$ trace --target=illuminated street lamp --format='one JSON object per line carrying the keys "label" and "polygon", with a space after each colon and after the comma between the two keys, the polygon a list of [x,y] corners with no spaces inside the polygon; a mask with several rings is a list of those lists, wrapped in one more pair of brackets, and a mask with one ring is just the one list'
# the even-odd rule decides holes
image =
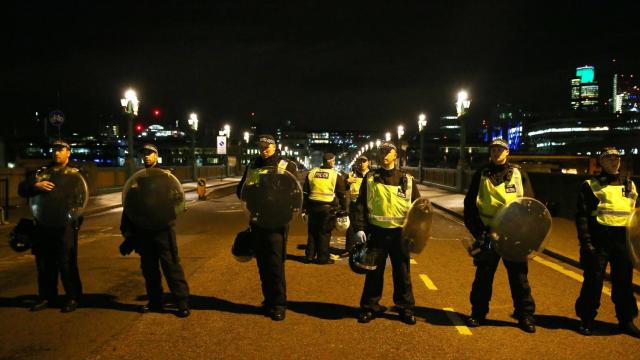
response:
{"label": "illuminated street lamp", "polygon": [[404,134],[404,127],[401,125],[400,124],[397,128],[398,138],[398,140],[400,140]]}
{"label": "illuminated street lamp", "polygon": [[464,149],[466,140],[466,136],[465,123],[462,118],[465,114],[467,110],[470,106],[471,101],[466,91],[463,90],[457,93],[457,100],[455,104],[459,123],[460,123],[460,138],[459,155],[459,159],[457,167],[457,172],[458,176],[457,187],[458,191],[463,192],[463,180],[464,168],[466,168]]}
{"label": "illuminated street lamp", "polygon": [[121,105],[126,118],[127,118],[127,135],[128,153],[125,161],[125,165],[127,173],[127,177],[131,176],[135,170],[135,164],[133,160],[134,145],[133,142],[133,121],[138,114],[139,105],[140,103],[136,93],[133,89],[129,88],[125,93],[124,96],[121,100]]}
{"label": "illuminated street lamp", "polygon": [[389,142],[390,140],[391,142],[391,134],[390,132],[386,132],[385,135],[385,141]]}
{"label": "illuminated street lamp", "polygon": [[199,122],[198,117],[196,113],[190,113],[188,120],[188,124],[191,130],[191,143],[192,167],[193,181],[197,181],[198,177],[197,164],[195,150],[196,136],[198,129]]}
{"label": "illuminated street lamp", "polygon": [[247,131],[245,131],[243,135],[243,138],[246,144],[248,144],[250,140],[250,133]]}
{"label": "illuminated street lamp", "polygon": [[420,141],[419,167],[419,180],[422,181],[423,179],[423,163],[424,143],[424,135],[423,131],[426,127],[427,123],[427,116],[423,113],[421,113],[418,117],[418,122]]}
{"label": "illuminated street lamp", "polygon": [[[231,128],[229,124],[225,124],[223,127],[223,132],[222,132],[227,138],[226,145],[228,149],[229,144]],[[229,175],[229,155],[228,150],[225,159],[225,173],[228,178]]]}
{"label": "illuminated street lamp", "polygon": [[377,149],[378,148],[379,148],[381,144],[381,140],[380,139],[376,139],[375,144]]}

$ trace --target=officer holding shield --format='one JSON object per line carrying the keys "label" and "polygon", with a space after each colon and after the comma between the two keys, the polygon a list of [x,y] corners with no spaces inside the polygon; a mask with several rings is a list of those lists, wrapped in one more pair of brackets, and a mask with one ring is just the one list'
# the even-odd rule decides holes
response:
{"label": "officer holding shield", "polygon": [[[141,220],[135,221],[128,213],[132,211],[148,211],[173,212],[173,209],[153,208],[145,209],[145,199],[135,199],[131,188],[124,205],[120,228],[122,234],[125,239],[120,246],[121,255],[127,255],[134,250],[140,254],[141,266],[148,298],[148,303],[140,307],[140,312],[145,313],[152,311],[164,313],[162,278],[160,267],[178,307],[177,316],[186,317],[190,316],[189,302],[189,287],[179,258],[175,231],[174,216],[169,216],[164,224],[150,228],[145,228]],[[144,144],[143,149],[143,160],[146,169],[164,169],[158,165],[158,148],[153,144]],[[166,194],[145,194],[142,196],[163,196]]]}
{"label": "officer holding shield", "polygon": [[360,302],[361,309],[357,319],[361,323],[368,323],[387,309],[379,304],[382,295],[385,266],[387,257],[391,259],[394,287],[393,300],[399,311],[400,321],[413,326],[416,322],[413,310],[415,304],[410,275],[410,266],[409,243],[402,240],[402,227],[412,202],[421,196],[412,176],[396,168],[397,150],[396,146],[388,142],[382,144],[379,149],[381,168],[369,172],[363,181],[356,204],[355,217],[356,238],[358,242],[367,242],[373,253],[379,254],[375,270],[367,272],[363,291]]}
{"label": "officer holding shield", "polygon": [[[288,224],[272,228],[266,228],[251,220],[250,225],[251,233],[254,237],[255,247],[254,251],[259,271],[264,299],[263,306],[266,315],[275,321],[285,320],[287,302],[286,295],[286,285],[284,264],[286,257],[286,240],[288,233]],[[258,183],[261,175],[261,169],[267,167],[275,169],[280,173],[288,172],[294,176],[298,173],[295,164],[276,154],[276,145],[275,138],[271,135],[258,135],[258,144],[260,151],[260,156],[254,159],[247,168],[237,188],[237,196],[244,201],[243,196],[247,196],[243,191],[243,187]],[[284,209],[268,209],[272,212],[284,211]],[[267,189],[255,188],[256,192],[267,191]],[[253,194],[258,198],[260,194]]]}
{"label": "officer holding shield", "polygon": [[638,205],[637,200],[638,195],[634,181],[619,174],[620,154],[616,148],[608,147],[601,151],[598,161],[602,169],[600,174],[582,184],[578,199],[576,221],[580,246],[580,262],[584,272],[584,280],[580,294],[575,305],[576,312],[581,321],[578,331],[584,335],[592,335],[594,322],[600,303],[604,274],[608,262],[611,266],[612,300],[614,304],[621,332],[640,338],[640,329],[633,323],[638,314],[638,306],[633,294],[632,281],[633,268],[628,253],[626,238],[626,226],[633,210]]}
{"label": "officer holding shield", "polygon": [[[509,149],[506,140],[499,138],[492,141],[489,146],[490,154],[490,163],[477,171],[472,178],[469,188],[464,200],[464,217],[465,225],[476,240],[474,256],[474,263],[476,271],[470,297],[472,308],[470,317],[466,319],[467,326],[478,327],[484,322],[489,309],[494,276],[501,257],[495,250],[494,242],[498,237],[491,227],[493,219],[501,208],[520,197],[533,197],[533,193],[526,173],[517,166],[508,162]],[[510,261],[506,259],[502,259],[507,271],[513,301],[515,309],[514,314],[518,321],[519,327],[526,332],[535,333],[535,322],[533,316],[535,309],[535,304],[528,281],[528,261]]]}
{"label": "officer holding shield", "polygon": [[346,234],[346,239],[345,252],[340,256],[344,257],[348,256],[349,252],[354,245],[356,240],[355,233],[355,211],[357,207],[356,204],[363,180],[369,171],[369,163],[368,158],[364,156],[360,156],[354,165],[353,170],[348,174],[347,183],[350,202],[349,211],[350,225]]}
{"label": "officer holding shield", "polygon": [[[60,310],[65,313],[76,311],[82,291],[82,287],[77,263],[78,233],[83,218],[72,216],[70,211],[75,211],[85,206],[88,193],[86,189],[86,182],[82,179],[78,169],[68,166],[71,150],[69,144],[61,140],[56,140],[52,145],[54,158],[52,163],[32,174],[19,184],[19,196],[30,198],[30,203],[37,199],[42,201],[32,207],[36,221],[36,225],[33,235],[32,251],[35,256],[38,275],[38,289],[39,297],[38,302],[31,307],[31,311],[39,311],[55,305],[58,294],[57,284],[59,275],[66,294],[66,299]],[[67,179],[67,186],[63,188],[62,179],[65,175]],[[80,201],[75,204],[68,204],[67,201]],[[69,217],[72,221],[63,221]]]}
{"label": "officer holding shield", "polygon": [[329,249],[332,229],[335,225],[336,216],[346,212],[348,206],[344,181],[342,175],[335,170],[335,155],[331,153],[324,153],[323,158],[323,165],[310,171],[303,186],[304,196],[303,212],[308,215],[308,239],[305,254],[305,262],[309,263],[314,261],[318,264],[333,264],[334,260],[330,258]]}

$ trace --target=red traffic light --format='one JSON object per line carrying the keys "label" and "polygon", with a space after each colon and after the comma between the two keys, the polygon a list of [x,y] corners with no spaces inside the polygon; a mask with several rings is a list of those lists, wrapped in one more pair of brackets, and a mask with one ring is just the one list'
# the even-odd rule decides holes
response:
{"label": "red traffic light", "polygon": [[154,109],[153,111],[153,115],[157,117],[160,116],[161,113],[159,109]]}
{"label": "red traffic light", "polygon": [[135,125],[135,129],[138,133],[139,132],[143,131],[144,128],[142,124],[137,124]]}

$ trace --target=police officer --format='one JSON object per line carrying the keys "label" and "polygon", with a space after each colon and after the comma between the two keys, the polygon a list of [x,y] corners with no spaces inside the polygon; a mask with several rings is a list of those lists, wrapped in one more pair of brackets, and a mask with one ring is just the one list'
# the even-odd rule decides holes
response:
{"label": "police officer", "polygon": [[[259,271],[264,299],[263,304],[263,311],[275,321],[285,320],[287,302],[286,295],[286,285],[284,264],[286,257],[286,240],[288,233],[288,225],[275,229],[266,229],[250,223],[252,233],[255,237],[255,254]],[[250,179],[256,177],[260,169],[264,167],[273,167],[290,173],[296,176],[297,170],[295,163],[287,160],[277,154],[275,138],[271,135],[258,135],[258,144],[260,151],[260,156],[254,159],[247,168],[237,188],[237,196],[241,198],[243,185]]]}
{"label": "police officer", "polygon": [[[533,197],[533,193],[526,173],[517,166],[509,163],[508,159],[509,151],[507,142],[499,138],[492,141],[489,146],[490,154],[490,163],[477,171],[472,178],[469,188],[464,200],[464,217],[465,225],[476,240],[475,246],[482,250],[474,256],[474,263],[476,271],[470,297],[472,308],[470,317],[466,319],[467,326],[478,327],[484,322],[489,309],[494,276],[501,258],[495,251],[491,241],[497,239],[496,233],[491,229],[490,225],[498,210],[517,198],[522,196]],[[535,304],[528,281],[528,261],[516,262],[502,259],[507,271],[513,301],[515,309],[514,315],[518,320],[519,327],[526,332],[534,333],[536,329],[533,315],[535,311]]]}
{"label": "police officer", "polygon": [[633,294],[632,283],[632,265],[629,258],[626,240],[626,226],[632,211],[637,205],[637,190],[632,180],[619,174],[620,154],[616,148],[609,147],[602,150],[598,160],[602,170],[600,174],[586,181],[582,184],[578,198],[576,221],[580,246],[580,264],[584,271],[584,281],[575,306],[577,316],[582,320],[578,332],[587,336],[592,334],[594,322],[600,303],[604,274],[608,262],[611,267],[612,297],[620,330],[635,337],[640,337],[640,330],[633,322],[638,315],[638,306]]}
{"label": "police officer", "polygon": [[[391,143],[384,143],[379,147],[381,168],[369,172],[362,184],[356,204],[355,217],[355,226],[357,241],[361,242],[368,241],[368,245],[379,252],[376,270],[367,273],[360,303],[361,309],[357,319],[361,323],[368,323],[387,309],[379,304],[382,294],[386,258],[390,256],[393,273],[393,301],[399,310],[400,320],[407,324],[412,325],[416,323],[413,308],[415,304],[410,275],[410,260],[408,244],[401,239],[403,222],[413,201],[421,196],[412,176],[396,168],[397,150],[396,146]],[[369,240],[365,234],[369,234]]]}
{"label": "police officer", "polygon": [[[78,306],[78,301],[82,294],[82,287],[77,263],[78,233],[82,221],[81,217],[62,227],[54,227],[37,224],[33,236],[33,244],[32,251],[35,256],[38,275],[38,289],[39,297],[38,302],[31,307],[31,311],[39,311],[55,305],[58,294],[57,284],[59,275],[66,294],[66,299],[61,309],[63,313],[74,312]],[[52,191],[56,186],[47,175],[57,172],[66,173],[79,171],[78,169],[68,166],[71,150],[69,144],[61,140],[51,143],[54,157],[52,163],[32,174],[19,184],[19,194],[23,197],[31,197]]]}
{"label": "police officer", "polygon": [[334,260],[330,258],[329,249],[332,229],[335,225],[335,220],[338,213],[346,213],[347,207],[347,202],[345,186],[343,178],[334,168],[335,162],[335,155],[331,153],[324,153],[323,158],[323,165],[310,170],[303,187],[304,195],[303,212],[308,215],[308,239],[305,254],[305,262],[309,263],[314,261],[318,264],[333,264]]}
{"label": "police officer", "polygon": [[355,217],[356,203],[362,182],[369,170],[369,163],[368,158],[364,156],[360,156],[356,161],[351,172],[348,174],[347,183],[350,202],[349,211],[350,225],[346,234],[346,239],[345,252],[340,256],[345,257],[349,255],[349,251],[354,245],[356,240],[355,233]]}
{"label": "police officer", "polygon": [[[123,210],[120,228],[122,234],[125,239],[120,248],[121,255],[127,255],[134,250],[140,254],[141,268],[145,281],[148,303],[140,307],[139,312],[146,313],[151,311],[164,312],[162,278],[160,267],[178,307],[177,316],[186,317],[190,316],[189,302],[189,289],[179,257],[173,220],[162,230],[152,230],[144,229],[134,223]],[[143,159],[145,168],[156,168],[163,169],[158,163],[158,148],[153,144],[144,144],[143,149]]]}

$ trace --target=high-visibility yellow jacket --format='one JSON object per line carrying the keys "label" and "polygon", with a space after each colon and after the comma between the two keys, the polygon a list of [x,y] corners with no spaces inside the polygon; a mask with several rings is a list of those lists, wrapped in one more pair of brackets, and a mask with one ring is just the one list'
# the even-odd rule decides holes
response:
{"label": "high-visibility yellow jacket", "polygon": [[602,184],[596,179],[585,180],[599,201],[596,210],[590,215],[594,216],[599,224],[607,226],[626,226],[630,216],[636,205],[638,194],[634,183],[630,180],[628,188],[625,184],[618,185]]}
{"label": "high-visibility yellow jacket", "polygon": [[333,169],[325,169],[317,167],[311,170],[308,175],[309,191],[309,199],[315,201],[325,202],[329,203],[334,201],[335,195],[335,190],[338,177],[338,172]]}
{"label": "high-visibility yellow jacket", "polygon": [[521,172],[514,166],[512,176],[508,182],[503,182],[495,186],[488,177],[482,174],[480,181],[478,193],[476,200],[476,205],[479,211],[480,218],[485,226],[491,226],[493,218],[500,209],[518,198],[523,196],[524,192]]}
{"label": "high-visibility yellow jacket", "polygon": [[383,228],[401,228],[403,224],[411,205],[413,180],[410,174],[405,174],[406,179],[405,183],[407,188],[404,191],[400,185],[395,186],[388,185],[374,181],[374,172],[369,172],[366,177],[367,204],[369,220],[369,223]]}

